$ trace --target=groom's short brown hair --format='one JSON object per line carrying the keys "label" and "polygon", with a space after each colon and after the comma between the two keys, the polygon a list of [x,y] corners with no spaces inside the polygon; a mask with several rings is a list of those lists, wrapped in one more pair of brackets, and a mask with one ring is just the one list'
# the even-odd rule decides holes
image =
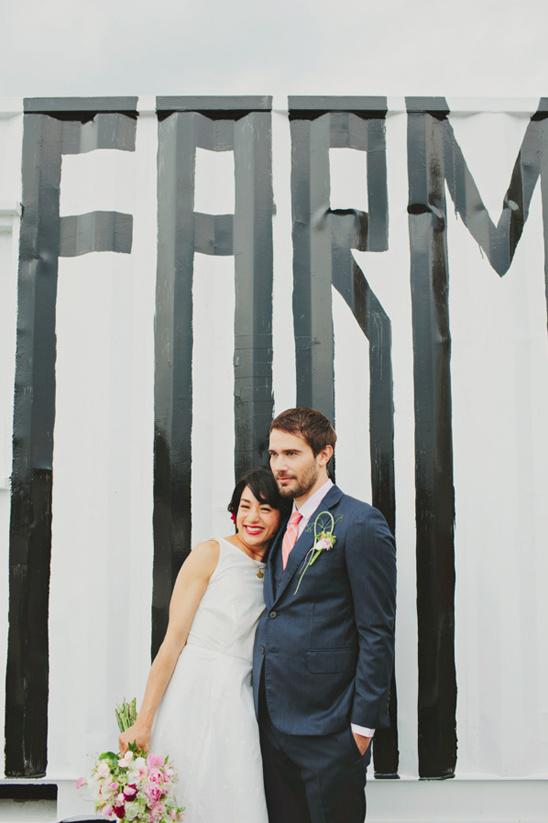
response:
{"label": "groom's short brown hair", "polygon": [[334,448],[337,437],[331,422],[319,411],[306,407],[296,407],[283,412],[272,421],[269,432],[275,429],[302,436],[311,448],[315,457],[327,444]]}

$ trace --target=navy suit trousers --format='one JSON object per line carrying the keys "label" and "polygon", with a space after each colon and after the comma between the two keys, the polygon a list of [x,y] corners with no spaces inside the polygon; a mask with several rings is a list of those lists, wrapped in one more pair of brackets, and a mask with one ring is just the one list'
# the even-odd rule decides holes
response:
{"label": "navy suit trousers", "polygon": [[362,757],[355,743],[350,726],[337,733],[325,735],[291,735],[282,733],[275,728],[269,716],[263,689],[261,689],[259,723],[269,823],[364,823],[366,811],[365,793],[366,769],[370,759],[370,748]]}

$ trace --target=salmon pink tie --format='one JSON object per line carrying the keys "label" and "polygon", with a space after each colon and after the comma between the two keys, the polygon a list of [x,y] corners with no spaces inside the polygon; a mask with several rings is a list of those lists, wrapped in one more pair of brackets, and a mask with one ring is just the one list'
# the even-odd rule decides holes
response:
{"label": "salmon pink tie", "polygon": [[296,541],[298,532],[298,526],[303,516],[296,510],[290,517],[283,539],[282,546],[282,567],[285,569],[289,555]]}

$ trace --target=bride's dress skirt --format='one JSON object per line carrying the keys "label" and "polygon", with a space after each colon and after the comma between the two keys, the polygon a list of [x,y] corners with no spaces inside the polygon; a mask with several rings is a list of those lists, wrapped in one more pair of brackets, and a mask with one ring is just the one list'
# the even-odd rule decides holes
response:
{"label": "bride's dress skirt", "polygon": [[157,715],[150,749],[159,754],[168,754],[179,776],[175,791],[179,802],[186,807],[185,823],[267,823],[258,729],[254,710],[251,686],[251,666],[254,635],[258,619],[264,607],[261,579],[257,578],[257,567],[251,559],[231,543],[220,538],[220,558],[195,617],[187,643],[181,655]]}

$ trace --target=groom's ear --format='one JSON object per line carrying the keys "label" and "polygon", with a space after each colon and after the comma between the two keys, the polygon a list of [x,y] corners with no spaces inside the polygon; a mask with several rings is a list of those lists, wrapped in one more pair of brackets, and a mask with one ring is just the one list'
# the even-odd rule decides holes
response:
{"label": "groom's ear", "polygon": [[318,452],[317,458],[319,458],[319,465],[326,468],[333,455],[334,450],[331,445],[327,445]]}

